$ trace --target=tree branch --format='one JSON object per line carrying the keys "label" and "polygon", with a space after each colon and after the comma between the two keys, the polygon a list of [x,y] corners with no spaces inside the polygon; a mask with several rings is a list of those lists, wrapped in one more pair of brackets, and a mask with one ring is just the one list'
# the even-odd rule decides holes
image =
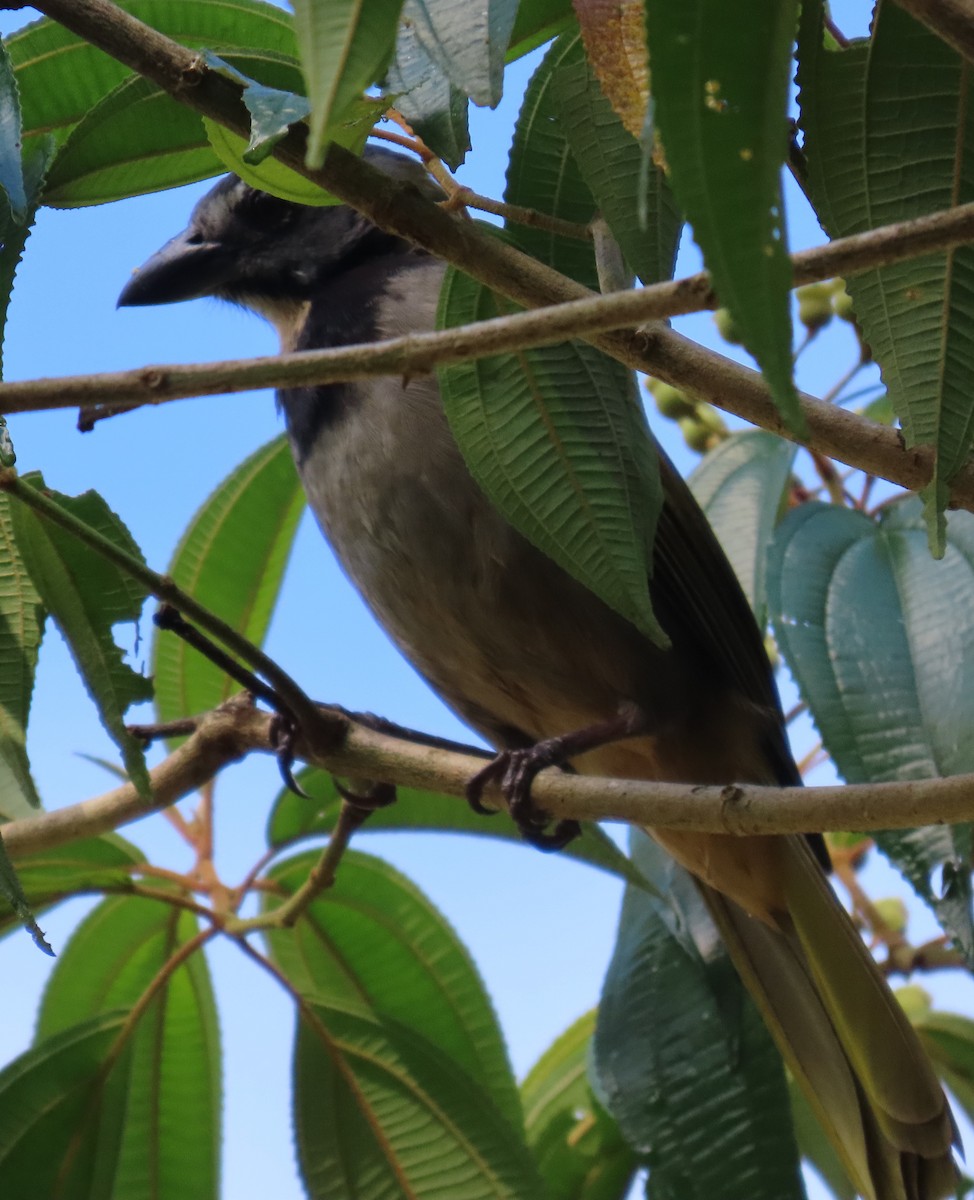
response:
{"label": "tree branch", "polygon": [[[864,831],[974,820],[974,775],[887,784],[840,785],[810,788],[786,788],[739,784],[703,786],[593,778],[545,770],[536,780],[532,791],[540,807],[555,819],[608,820],[676,830],[747,835],[827,830]],[[246,698],[237,697],[199,719],[196,732],[150,773],[154,801],[146,805],[130,784],[77,804],[3,825],[2,836],[8,852],[15,858],[118,828],[174,802],[211,779],[221,769],[251,752],[275,753],[271,714],[256,709]],[[452,795],[463,803],[468,782],[484,765],[481,752],[467,753],[381,733],[327,708],[330,719],[347,721],[345,741],[323,753],[299,742],[296,754],[313,765],[341,776],[365,778]],[[504,804],[497,790],[488,790],[483,799],[499,808]]]}
{"label": "tree branch", "polygon": [[[125,371],[0,383],[0,409],[4,414],[91,405],[106,410],[204,395],[231,393],[263,387],[292,387],[349,381],[383,374],[412,375],[431,372],[435,367],[580,336],[716,308],[719,304],[707,273],[703,273],[634,290],[599,295],[436,332],[338,348],[190,365],[154,365]],[[844,277],[974,241],[974,203],[842,239],[792,256],[795,286],[839,276]]]}
{"label": "tree branch", "polygon": [[[298,125],[273,149],[276,158],[361,212],[381,228],[421,246],[525,307],[538,307],[594,297],[585,288],[520,251],[480,232],[472,222],[457,219],[408,185],[398,183],[337,145],[331,146],[320,172],[305,166],[305,128]],[[245,137],[249,135],[249,121],[238,84],[208,69],[201,57],[135,19],[107,0],[37,0],[36,7],[80,36],[159,85],[175,99]],[[650,373],[765,428],[789,436],[758,373],[690,343],[663,327],[587,334],[586,339],[631,368]],[[902,450],[896,433],[804,397],[803,408],[809,432],[807,443],[821,453],[915,490],[930,481],[934,460],[930,448]],[[962,507],[974,507],[974,471],[969,466],[957,477],[950,501]]]}

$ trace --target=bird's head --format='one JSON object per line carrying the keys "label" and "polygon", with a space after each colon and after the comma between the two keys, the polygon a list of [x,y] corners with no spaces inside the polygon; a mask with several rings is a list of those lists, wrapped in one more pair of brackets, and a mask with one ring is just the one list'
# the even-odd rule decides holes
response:
{"label": "bird's head", "polygon": [[[383,250],[396,240],[382,233],[364,217],[345,205],[314,207],[289,202],[254,189],[235,176],[225,176],[196,204],[187,226],[137,269],[119,296],[118,306],[154,305],[212,296],[246,306],[278,323],[281,310],[305,302],[323,281],[374,249]],[[370,164],[399,179],[413,183],[429,196],[441,195],[418,162],[376,146],[368,146],[364,156]]]}

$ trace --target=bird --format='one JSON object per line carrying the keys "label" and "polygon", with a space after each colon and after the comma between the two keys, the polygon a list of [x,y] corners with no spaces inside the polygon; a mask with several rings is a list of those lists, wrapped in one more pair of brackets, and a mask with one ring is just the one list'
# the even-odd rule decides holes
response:
{"label": "bird", "polygon": [[[659,647],[514,529],[488,500],[471,475],[448,425],[435,376],[419,375],[281,389],[277,396],[308,503],[349,578],[400,650],[449,706],[502,755],[526,758],[537,745],[562,751],[569,769],[592,775],[701,784],[801,785],[763,639],[737,578],[687,485],[659,447],[664,499],[653,552],[652,603],[670,644]],[[736,836],[648,830],[694,877],[740,974],[860,1194],[868,1200],[938,1200],[956,1191],[955,1127],[945,1095],[914,1031],[827,879],[825,845],[817,836]],[[347,205],[299,206],[226,175],[195,205],[187,226],[136,270],[118,298],[119,306],[155,305],[213,296],[256,312],[276,328],[282,351],[334,347],[433,330],[445,264],[426,251],[382,230]],[[371,143],[364,152],[370,164],[434,201],[443,197],[418,161]]]}

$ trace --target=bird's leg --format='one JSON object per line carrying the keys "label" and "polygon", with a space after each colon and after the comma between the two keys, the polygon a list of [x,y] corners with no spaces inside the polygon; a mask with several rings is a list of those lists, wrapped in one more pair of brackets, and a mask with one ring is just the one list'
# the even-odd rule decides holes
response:
{"label": "bird's leg", "polygon": [[501,751],[491,762],[471,779],[466,788],[467,799],[473,809],[481,814],[490,812],[481,801],[487,784],[496,783],[504,796],[511,816],[525,839],[542,850],[560,850],[582,832],[579,823],[573,820],[559,820],[551,833],[545,830],[551,818],[535,806],[531,793],[532,782],[539,772],[550,766],[562,766],[571,758],[610,743],[647,732],[647,717],[636,705],[626,704],[614,717],[571,732],[540,741],[527,748]]}

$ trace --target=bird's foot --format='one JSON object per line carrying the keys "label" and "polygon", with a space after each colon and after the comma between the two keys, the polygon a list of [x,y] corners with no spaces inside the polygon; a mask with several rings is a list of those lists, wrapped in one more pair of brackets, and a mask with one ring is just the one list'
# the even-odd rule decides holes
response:
{"label": "bird's foot", "polygon": [[468,782],[466,793],[468,803],[479,814],[490,815],[495,811],[483,805],[482,796],[488,784],[497,783],[507,803],[509,812],[524,839],[537,848],[546,851],[561,850],[582,832],[577,820],[560,819],[550,831],[551,817],[535,804],[531,792],[533,782],[538,773],[549,766],[558,765],[563,755],[563,739],[555,738],[524,749],[502,751]]}
{"label": "bird's foot", "polygon": [[488,784],[497,784],[506,800],[510,814],[527,841],[543,850],[561,849],[582,832],[579,822],[569,819],[560,819],[549,833],[547,828],[552,818],[536,806],[531,795],[532,782],[542,770],[550,766],[565,766],[574,757],[608,744],[647,732],[647,716],[638,706],[626,702],[614,716],[562,735],[540,741],[529,747],[502,751],[469,781],[466,791],[467,801],[476,812],[486,814],[492,811],[484,806],[482,797]]}

